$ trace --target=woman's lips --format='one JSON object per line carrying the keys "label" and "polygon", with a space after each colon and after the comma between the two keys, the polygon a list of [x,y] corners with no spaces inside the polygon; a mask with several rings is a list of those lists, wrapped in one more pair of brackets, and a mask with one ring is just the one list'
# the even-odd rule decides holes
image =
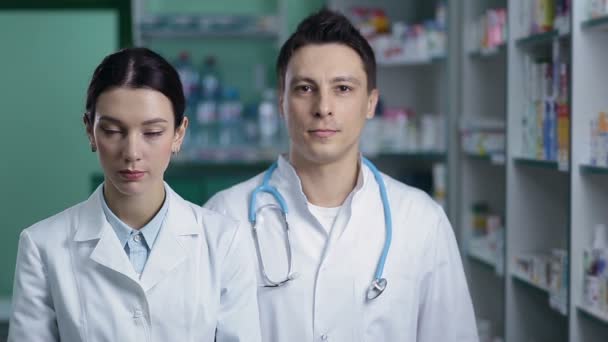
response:
{"label": "woman's lips", "polygon": [[129,181],[136,181],[140,179],[144,176],[145,172],[144,171],[134,170],[122,170],[118,172],[123,178]]}

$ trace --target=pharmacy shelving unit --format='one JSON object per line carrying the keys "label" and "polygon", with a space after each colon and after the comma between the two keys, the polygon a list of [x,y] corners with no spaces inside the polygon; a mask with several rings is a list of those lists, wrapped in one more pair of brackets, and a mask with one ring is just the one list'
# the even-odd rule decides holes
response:
{"label": "pharmacy shelving unit", "polygon": [[[156,40],[195,39],[265,39],[276,40],[278,44],[285,39],[287,32],[286,24],[287,2],[282,0],[276,0],[275,12],[263,14],[270,20],[274,21],[274,24],[253,29],[249,27],[241,29],[236,28],[218,31],[200,26],[184,27],[179,28],[169,27],[154,27],[151,23],[164,20],[178,14],[173,12],[164,13],[149,9],[153,7],[150,0],[132,0],[132,6],[133,18],[132,23],[133,39],[136,46],[147,46]],[[254,19],[262,15],[257,14],[243,14],[241,9],[235,9],[234,15]],[[167,7],[178,8],[182,6],[191,7],[192,5],[182,1],[177,1],[176,3]],[[209,18],[217,19],[219,14],[207,14]],[[204,19],[206,14],[199,13],[199,19]],[[227,18],[231,16],[230,14],[223,14],[222,16]],[[191,17],[197,15],[192,13]]]}
{"label": "pharmacy shelving unit", "polygon": [[[274,0],[262,2],[248,2],[241,0],[233,0],[222,6],[213,2],[197,2],[186,0],[133,0],[132,4],[133,12],[132,28],[134,44],[151,48],[173,62],[183,52],[187,52],[193,65],[198,70],[204,56],[214,56],[222,79],[225,83],[239,89],[240,99],[246,102],[259,97],[265,89],[274,87],[274,63],[280,44],[287,38],[287,13],[289,5],[288,0]],[[191,129],[196,122],[191,119]]]}
{"label": "pharmacy shelving unit", "polygon": [[[493,336],[504,336],[505,306],[504,256],[499,258],[495,252],[471,242],[473,216],[472,211],[473,204],[480,201],[486,202],[491,212],[504,218],[506,209],[506,194],[505,189],[506,179],[504,153],[494,154],[465,152],[461,150],[458,156],[460,168],[460,189],[458,207],[460,214],[459,230],[465,257],[463,261],[478,322],[489,321],[489,332],[484,332]],[[477,122],[481,121],[502,123],[504,129],[506,114],[506,88],[507,52],[506,45],[502,45],[490,50],[482,50],[470,43],[471,27],[487,9],[506,8],[506,1],[466,0],[461,7],[463,22],[462,27],[464,42],[461,54],[462,81],[461,94],[462,98],[460,120],[464,122]]]}
{"label": "pharmacy shelving unit", "polygon": [[525,62],[527,58],[551,58],[556,48],[561,52],[560,56],[569,58],[571,36],[563,32],[551,32],[530,36],[521,21],[524,6],[530,8],[528,0],[512,0],[508,5],[509,36],[507,62],[508,60],[507,143],[506,172],[507,176],[506,245],[506,323],[505,332],[506,341],[552,341],[556,342],[568,340],[568,314],[563,314],[550,307],[547,285],[519,272],[515,261],[517,257],[538,253],[548,255],[553,249],[568,250],[570,225],[570,174],[567,166],[527,157],[524,152],[522,119],[525,109],[528,89]]}
{"label": "pharmacy shelving unit", "polygon": [[[385,106],[392,107],[405,107],[414,109],[418,114],[432,113],[436,114],[440,113],[446,118],[445,141],[450,141],[449,130],[450,120],[456,113],[452,111],[449,105],[448,72],[451,57],[448,48],[447,56],[434,58],[428,60],[409,62],[384,62],[379,60],[377,66],[377,81],[380,94]],[[357,6],[383,8],[389,17],[391,21],[404,21],[409,23],[422,22],[421,18],[429,18],[433,16],[436,1],[410,0],[402,1],[380,0],[330,0],[326,2],[330,8],[347,14],[351,8]],[[434,153],[427,157],[428,153],[422,152],[413,152],[422,156],[413,159],[411,153],[403,154],[403,159],[395,155],[389,160],[378,160],[379,166],[391,174],[391,168],[416,168],[431,173],[433,165],[438,161],[446,164],[449,169],[452,158],[449,152],[444,153],[441,159]],[[448,199],[447,210],[448,214],[452,219],[457,209]],[[450,187],[449,176],[450,172],[446,172],[445,179],[442,183],[447,183],[449,196]],[[455,24],[448,21],[448,47],[450,43],[450,25]],[[448,16],[451,9],[452,4],[448,4]],[[426,163],[415,162],[422,160]]]}
{"label": "pharmacy shelving unit", "polygon": [[593,229],[597,223],[608,223],[608,168],[590,165],[591,132],[590,123],[593,117],[597,117],[599,111],[608,111],[608,100],[606,83],[608,78],[608,17],[598,18],[590,20],[587,12],[586,1],[573,1],[573,22],[572,29],[573,39],[572,136],[572,175],[571,180],[572,192],[571,235],[570,248],[571,254],[570,329],[570,341],[587,341],[591,342],[608,341],[608,314],[590,306],[584,298],[584,251],[592,247]]}

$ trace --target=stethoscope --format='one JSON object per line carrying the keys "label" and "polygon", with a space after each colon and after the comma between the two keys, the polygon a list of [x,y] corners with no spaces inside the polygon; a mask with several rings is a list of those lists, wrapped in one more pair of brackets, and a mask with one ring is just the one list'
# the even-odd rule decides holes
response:
{"label": "stethoscope", "polygon": [[[288,207],[283,197],[275,187],[269,184],[271,176],[278,166],[277,161],[268,168],[264,175],[262,184],[254,189],[250,199],[249,208],[249,220],[252,226],[255,245],[261,271],[266,283],[265,287],[279,287],[284,285],[297,277],[297,273],[292,272],[293,262],[291,244],[289,232],[289,227],[286,216],[288,211]],[[263,261],[258,234],[259,234],[256,219],[258,212],[265,209],[273,209],[279,211],[283,220],[285,229],[285,239],[288,264],[287,274],[284,278],[276,280],[271,279],[266,272],[265,266]],[[387,280],[382,277],[383,272],[392,239],[392,221],[389,203],[385,184],[377,168],[366,158],[362,158],[363,163],[371,170],[378,185],[383,206],[385,224],[386,236],[382,252],[378,261],[374,277],[367,291],[367,299],[370,300],[377,298],[387,288]],[[256,210],[256,196],[261,192],[266,192],[273,196],[278,205],[272,203],[264,205]]]}

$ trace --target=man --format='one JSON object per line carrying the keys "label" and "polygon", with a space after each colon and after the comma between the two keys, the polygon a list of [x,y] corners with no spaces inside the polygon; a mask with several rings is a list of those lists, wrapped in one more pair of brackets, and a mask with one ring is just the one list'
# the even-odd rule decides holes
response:
{"label": "man", "polygon": [[[373,117],[378,98],[374,53],[368,43],[344,16],[327,10],[323,10],[305,19],[282,47],[277,62],[280,113],[287,123],[290,140],[289,155],[279,157],[276,168],[215,195],[205,206],[256,226],[251,235],[256,248],[259,305],[263,341],[478,341],[474,315],[458,249],[451,226],[442,209],[423,192],[380,174],[359,153],[359,139],[366,120]],[[385,262],[381,262],[385,243],[393,237]],[[287,235],[280,213],[282,207],[285,211],[289,230]],[[385,203],[391,213],[384,214]],[[389,222],[392,218],[392,236]]]}

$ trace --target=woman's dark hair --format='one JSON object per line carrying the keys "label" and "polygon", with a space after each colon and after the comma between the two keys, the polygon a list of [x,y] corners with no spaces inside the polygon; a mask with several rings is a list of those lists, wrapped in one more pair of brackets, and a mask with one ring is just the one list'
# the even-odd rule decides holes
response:
{"label": "woman's dark hair", "polygon": [[305,18],[298,26],[296,30],[283,45],[279,53],[276,68],[280,88],[283,89],[284,85],[286,69],[289,62],[296,50],[307,45],[316,44],[339,43],[351,48],[361,57],[367,77],[367,84],[368,92],[376,88],[376,64],[374,52],[368,42],[345,16],[339,13],[324,8],[319,11]]}
{"label": "woman's dark hair", "polygon": [[88,88],[85,114],[90,123],[94,123],[97,99],[104,92],[114,87],[144,88],[159,91],[171,101],[174,114],[176,128],[182,123],[185,107],[185,99],[181,82],[177,71],[162,57],[156,53],[146,48],[126,48],[105,57],[101,63],[95,70]]}

